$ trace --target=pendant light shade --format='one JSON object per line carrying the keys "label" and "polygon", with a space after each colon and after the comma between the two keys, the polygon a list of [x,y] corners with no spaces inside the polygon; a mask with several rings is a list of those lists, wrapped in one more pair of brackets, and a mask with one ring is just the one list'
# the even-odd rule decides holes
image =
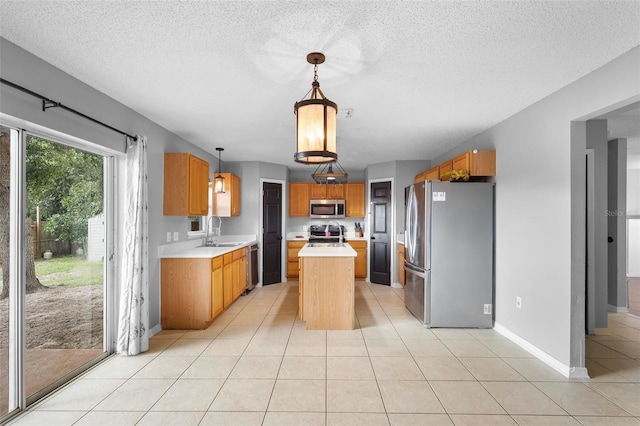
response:
{"label": "pendant light shade", "polygon": [[225,150],[224,149],[219,147],[215,149],[218,151],[219,157],[219,161],[218,174],[214,179],[214,193],[225,193],[225,179],[222,175],[221,172],[221,152]]}
{"label": "pendant light shade", "polygon": [[309,99],[294,103],[294,112],[296,116],[296,151],[293,158],[297,162],[307,164],[320,164],[333,162],[337,160],[336,126],[337,104],[327,99],[320,89],[317,73],[317,66],[325,61],[325,56],[321,53],[315,52],[307,55],[307,61],[314,65],[314,79],[312,83],[311,95]]}

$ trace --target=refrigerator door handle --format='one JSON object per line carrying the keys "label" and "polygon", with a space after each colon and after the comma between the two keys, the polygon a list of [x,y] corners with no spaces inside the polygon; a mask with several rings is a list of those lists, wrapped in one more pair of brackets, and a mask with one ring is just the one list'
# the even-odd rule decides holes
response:
{"label": "refrigerator door handle", "polygon": [[417,276],[421,278],[426,278],[426,271],[420,268],[417,268],[405,261],[404,264],[404,271],[408,271]]}
{"label": "refrigerator door handle", "polygon": [[413,213],[413,206],[415,194],[415,186],[411,184],[409,191],[408,200],[406,209],[405,226],[405,245],[406,243],[405,259],[410,262],[414,262],[414,254],[413,249],[414,245],[413,236],[414,232],[413,227]]}
{"label": "refrigerator door handle", "polygon": [[429,181],[425,189],[425,198],[424,202],[425,208],[425,259],[424,265],[426,270],[431,270],[431,240],[432,234],[431,230],[432,216],[432,211],[433,205],[432,201],[433,193],[433,184]]}

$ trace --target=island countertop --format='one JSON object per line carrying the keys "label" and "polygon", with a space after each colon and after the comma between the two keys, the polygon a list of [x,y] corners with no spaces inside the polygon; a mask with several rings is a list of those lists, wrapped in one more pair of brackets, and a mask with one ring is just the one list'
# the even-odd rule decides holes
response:
{"label": "island countertop", "polygon": [[348,243],[344,243],[341,245],[329,243],[306,243],[298,253],[298,257],[357,257],[357,253]]}

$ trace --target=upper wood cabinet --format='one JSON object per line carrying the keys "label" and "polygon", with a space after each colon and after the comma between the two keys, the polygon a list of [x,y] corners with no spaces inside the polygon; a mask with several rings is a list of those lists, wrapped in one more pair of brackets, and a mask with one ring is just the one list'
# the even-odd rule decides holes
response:
{"label": "upper wood cabinet", "polygon": [[452,160],[453,164],[453,169],[459,170],[462,169],[467,171],[470,176],[495,176],[496,172],[496,154],[494,149],[490,151],[468,151],[456,157]]}
{"label": "upper wood cabinet", "polygon": [[327,197],[327,185],[323,184],[308,183],[310,196],[310,199],[326,199]]}
{"label": "upper wood cabinet", "polygon": [[471,177],[487,177],[496,175],[496,151],[492,150],[482,151],[470,150],[440,164],[415,176],[414,183],[429,180],[439,180],[444,173],[453,170],[465,170]]}
{"label": "upper wood cabinet", "polygon": [[336,185],[330,184],[323,184],[309,183],[310,193],[310,199],[345,199],[344,189],[344,185],[340,184]]}
{"label": "upper wood cabinet", "polygon": [[189,216],[193,215],[206,216],[208,212],[208,185],[209,163],[189,153],[164,153],[164,180],[163,215],[184,216]]}
{"label": "upper wood cabinet", "polygon": [[309,183],[289,183],[289,217],[308,217],[310,213],[309,208],[310,200],[315,199],[345,199],[346,207],[345,215],[348,217],[365,217],[365,186],[362,181],[357,183],[349,183],[337,185]]}
{"label": "upper wood cabinet", "polygon": [[453,168],[453,161],[451,160],[449,160],[442,163],[438,166],[438,170],[439,176],[441,176],[445,173],[452,170]]}
{"label": "upper wood cabinet", "polygon": [[240,199],[241,195],[240,186],[240,178],[230,173],[221,173],[225,180],[225,192],[223,193],[213,194],[213,214],[222,217],[240,216]]}
{"label": "upper wood cabinet", "polygon": [[308,217],[310,213],[310,185],[314,185],[316,184],[302,183],[289,183],[289,216],[294,217]]}
{"label": "upper wood cabinet", "polygon": [[439,165],[435,167],[430,169],[425,172],[424,173],[424,179],[422,180],[439,180],[440,178]]}
{"label": "upper wood cabinet", "polygon": [[344,185],[342,184],[338,184],[334,185],[330,184],[327,184],[326,187],[327,199],[344,199],[345,197]]}
{"label": "upper wood cabinet", "polygon": [[346,217],[365,217],[365,184],[361,182],[357,183],[347,183],[344,185],[345,189]]}

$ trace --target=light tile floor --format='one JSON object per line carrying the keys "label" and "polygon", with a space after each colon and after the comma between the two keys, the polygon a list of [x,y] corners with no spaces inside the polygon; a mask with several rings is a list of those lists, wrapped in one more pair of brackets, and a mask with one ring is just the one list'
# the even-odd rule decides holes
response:
{"label": "light tile floor", "polygon": [[405,310],[400,289],[357,281],[356,308],[359,328],[352,331],[310,331],[297,319],[298,301],[297,281],[259,288],[238,300],[205,331],[163,331],[151,339],[149,352],[133,357],[113,356],[39,403],[13,423],[20,425],[345,425],[572,425],[640,425],[640,318],[623,314],[609,314],[609,327],[587,338],[587,365],[592,379],[585,382],[570,381],[493,330],[467,329],[426,329]]}

